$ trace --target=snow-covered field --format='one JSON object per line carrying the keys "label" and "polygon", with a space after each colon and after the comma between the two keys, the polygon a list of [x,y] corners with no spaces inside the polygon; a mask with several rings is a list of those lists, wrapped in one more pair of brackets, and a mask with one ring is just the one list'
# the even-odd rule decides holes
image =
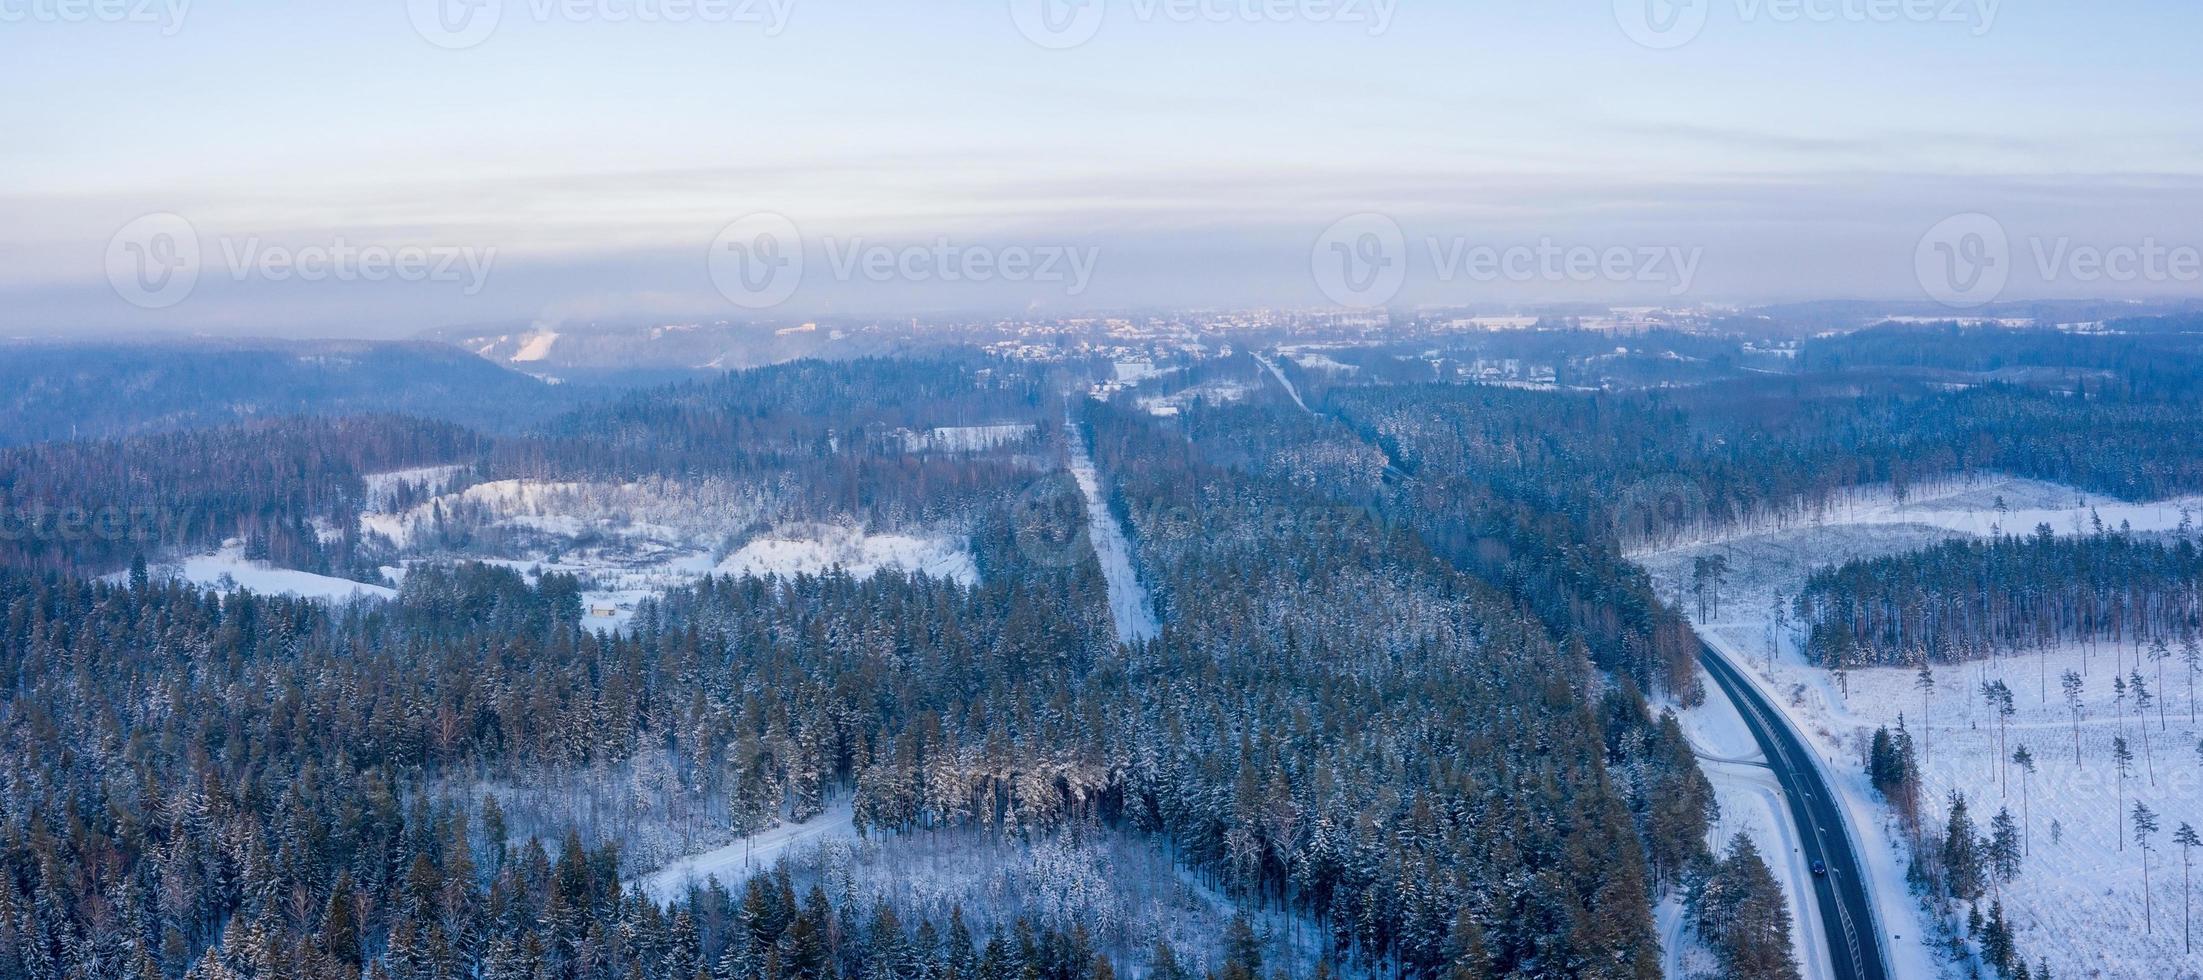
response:
{"label": "snow-covered field", "polygon": [[898,571],[951,579],[968,586],[978,582],[977,566],[965,540],[948,536],[925,537],[902,534],[870,534],[849,525],[800,525],[781,529],[747,543],[717,567],[718,574],[789,578],[799,574],[819,575],[838,567],[856,578],[867,578],[881,571]]}
{"label": "snow-covered field", "polygon": [[148,571],[158,577],[178,578],[199,586],[225,590],[236,586],[262,594],[283,594],[341,602],[355,598],[392,598],[397,592],[389,588],[273,566],[266,562],[244,558],[242,542],[233,540],[213,554],[188,557],[176,563],[154,566]]}
{"label": "snow-covered field", "polygon": [[[958,908],[977,932],[1007,929],[1020,917],[1038,927],[1066,930],[1082,926],[1099,946],[1136,968],[1144,966],[1157,941],[1168,941],[1187,962],[1204,965],[1218,950],[1238,904],[1177,864],[1163,848],[1136,837],[1093,827],[1077,827],[1032,839],[1013,839],[979,830],[921,831],[904,835],[859,837],[846,798],[812,821],[780,826],[726,846],[674,861],[639,878],[636,885],[662,902],[678,899],[689,885],[715,879],[730,890],[785,861],[799,889],[817,882],[836,900],[861,909],[879,900],[892,904],[907,923],[922,917],[943,925]],[[1268,938],[1265,960],[1304,976],[1321,943],[1311,922],[1271,910],[1250,915],[1259,934]]]}
{"label": "snow-covered field", "polygon": [[[1838,493],[1824,504],[1804,505],[1717,526],[1691,528],[1636,548],[1632,554],[1648,565],[1664,557],[1725,542],[1819,527],[1893,526],[1934,529],[1968,535],[1987,535],[1998,529],[2007,534],[2025,534],[2044,523],[2059,533],[2080,533],[2092,528],[2098,517],[2106,528],[2128,527],[2137,532],[2174,530],[2187,515],[2203,523],[2203,495],[2138,505],[2038,480],[1977,476],[1917,485],[1901,495],[1884,486],[1861,487]],[[1657,496],[1666,491],[1661,480],[1646,481],[1638,495]]]}
{"label": "snow-covered field", "polygon": [[[2181,954],[2181,855],[2169,836],[2183,821],[2203,827],[2203,758],[2188,710],[2184,671],[2177,658],[2166,665],[2164,719],[2149,718],[2149,753],[2129,700],[2123,721],[2113,702],[2112,677],[2135,667],[2132,650],[2009,651],[1992,662],[1940,667],[1924,713],[1913,669],[1900,668],[1853,671],[1848,699],[1831,674],[1806,664],[1795,632],[1773,629],[1775,596],[1793,597],[1811,571],[1848,560],[1913,550],[1953,537],[1991,532],[2023,533],[2045,522],[2061,533],[2126,524],[2138,532],[2176,529],[2195,499],[2133,505],[2031,480],[1984,480],[1943,486],[1899,501],[1885,491],[1862,491],[1815,515],[1696,535],[1697,541],[1639,554],[1664,596],[1687,590],[1693,557],[1723,554],[1732,569],[1718,610],[1699,631],[1755,681],[1818,749],[1833,784],[1842,789],[1872,875],[1884,930],[1908,937],[1895,945],[1898,976],[1949,974],[1954,968],[1918,942],[1925,919],[1902,878],[1906,858],[1901,833],[1862,772],[1864,747],[1875,728],[1903,718],[1924,751],[1923,820],[1941,826],[1949,792],[1962,792],[1982,834],[2001,806],[2027,825],[2029,853],[2019,879],[1999,889],[2023,954],[2065,977],[2203,977],[2203,959]],[[2156,928],[2146,933],[2142,918],[2142,867],[2128,815],[2136,798],[2155,809],[2163,826],[2150,862]],[[2017,699],[2000,747],[1995,719],[1978,694],[1984,681],[2004,680]],[[2068,668],[2085,676],[2079,764],[2074,760],[2074,729],[2058,681]],[[2136,755],[2135,774],[2122,788],[2109,760],[2109,741],[2123,730]],[[1727,754],[1700,711],[1684,717],[1703,754]],[[2027,781],[2005,759],[2023,743],[2035,757],[2038,773]],[[1727,762],[1705,765],[1730,805]],[[2154,690],[2157,664],[2144,663],[2143,672]]]}
{"label": "snow-covered field", "polygon": [[1177,416],[1195,404],[1225,405],[1243,400],[1251,391],[1248,385],[1235,381],[1218,380],[1208,382],[1165,395],[1144,396],[1137,399],[1137,404],[1150,414],[1160,417]]}
{"label": "snow-covered field", "polygon": [[[866,578],[882,571],[921,572],[970,585],[977,581],[977,566],[963,535],[944,531],[874,531],[846,523],[784,523],[780,496],[767,487],[719,480],[687,482],[657,479],[622,484],[504,480],[451,489],[457,469],[441,467],[368,477],[372,507],[361,515],[361,531],[386,542],[406,563],[454,558],[500,562],[532,575],[553,572],[576,575],[583,582],[586,628],[614,630],[625,625],[643,598],[714,575],[818,575],[837,567]],[[387,506],[400,483],[447,491],[399,511]],[[947,438],[958,446],[982,437],[967,432]]]}
{"label": "snow-covered field", "polygon": [[1357,374],[1361,369],[1357,366],[1338,361],[1325,352],[1330,348],[1286,347],[1280,349],[1280,354],[1305,370],[1344,374]]}
{"label": "snow-covered field", "polygon": [[396,509],[394,497],[401,486],[424,491],[431,496],[445,493],[465,467],[457,465],[436,465],[367,475],[363,477],[366,489],[366,510],[383,513]]}

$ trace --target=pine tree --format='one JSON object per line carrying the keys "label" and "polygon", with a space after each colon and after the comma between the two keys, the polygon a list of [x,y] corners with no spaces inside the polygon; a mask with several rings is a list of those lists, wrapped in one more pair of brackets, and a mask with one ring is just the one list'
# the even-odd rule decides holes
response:
{"label": "pine tree", "polygon": [[2081,694],[2084,683],[2079,673],[2069,670],[2064,672],[2061,678],[2061,687],[2072,721],[2073,741],[2076,767],[2082,766],[2080,735],[2079,727],[2084,709],[2081,698]]}
{"label": "pine tree", "polygon": [[[2114,736],[2111,750],[2116,774],[2117,796],[2115,813],[2122,816],[2125,812],[2124,791],[2124,783],[2131,772],[2134,757],[2123,736]],[[2124,833],[2114,833],[2119,842],[2118,849],[2123,852],[2125,837]]]}
{"label": "pine tree", "polygon": [[1948,891],[1955,899],[1972,902],[1982,894],[1985,884],[1978,837],[1963,795],[1955,792],[1948,799],[1949,810],[1940,854]]}
{"label": "pine tree", "polygon": [[2180,656],[2183,664],[2186,668],[2185,674],[2190,703],[2191,725],[2198,724],[2198,706],[2195,679],[2197,674],[2203,671],[2203,643],[2199,643],[2195,634],[2191,632],[2183,637]]}
{"label": "pine tree", "polygon": [[2026,745],[2022,744],[2013,753],[2011,762],[2021,770],[2023,786],[2022,843],[2022,855],[2031,855],[2031,778],[2037,768],[2033,755]]}
{"label": "pine tree", "polygon": [[1446,945],[1447,980],[1486,980],[1490,975],[1490,966],[1482,929],[1466,907],[1457,911]]}
{"label": "pine tree", "polygon": [[1923,709],[1922,714],[1921,757],[1924,762],[1930,757],[1932,728],[1931,700],[1936,684],[1935,676],[1926,650],[1922,649],[1917,652],[1918,665],[1913,686],[1921,693]]}
{"label": "pine tree", "polygon": [[2137,801],[2132,812],[2133,836],[2142,855],[2144,880],[2145,934],[2151,932],[2153,924],[2149,855],[2154,851],[2153,839],[2159,828],[2157,815],[2141,801]]}
{"label": "pine tree", "polygon": [[362,955],[360,931],[353,913],[355,884],[349,874],[341,872],[333,887],[323,914],[318,945],[321,952],[336,961],[353,966],[360,965]]}
{"label": "pine tree", "polygon": [[2192,936],[2190,932],[2190,902],[2192,891],[2190,879],[2193,849],[2203,845],[2203,839],[2190,824],[2183,822],[2175,832],[2172,839],[2182,849],[2183,867],[2182,895],[2183,899],[2183,940],[2185,952],[2193,953]]}
{"label": "pine tree", "polygon": [[1792,948],[1791,926],[1785,896],[1748,835],[1740,834],[1732,840],[1728,852],[1697,883],[1687,900],[1696,930],[1722,962],[1726,976],[1794,980],[1799,975]]}
{"label": "pine tree", "polygon": [[1156,945],[1151,958],[1149,976],[1153,980],[1192,980],[1192,976],[1180,966],[1174,949],[1168,942],[1159,940]]}
{"label": "pine tree", "polygon": [[1987,850],[1988,863],[1993,878],[1999,885],[2009,883],[2019,877],[2022,861],[2021,848],[2017,826],[2007,810],[2000,808],[1992,823]]}
{"label": "pine tree", "polygon": [[1245,913],[1234,916],[1227,930],[1224,943],[1225,967],[1222,976],[1228,980],[1259,980],[1262,976],[1262,960],[1261,943]]}

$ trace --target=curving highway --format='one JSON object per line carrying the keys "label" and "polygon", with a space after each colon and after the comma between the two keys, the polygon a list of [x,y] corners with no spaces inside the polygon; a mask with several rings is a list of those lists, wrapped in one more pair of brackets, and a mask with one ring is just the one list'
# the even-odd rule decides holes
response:
{"label": "curving highway", "polygon": [[1821,861],[1828,871],[1812,880],[1826,933],[1831,972],[1843,980],[1885,980],[1889,977],[1861,865],[1845,827],[1841,806],[1825,782],[1810,750],[1754,686],[1711,647],[1700,642],[1700,662],[1734,704],[1762,750],[1787,799],[1807,861]]}

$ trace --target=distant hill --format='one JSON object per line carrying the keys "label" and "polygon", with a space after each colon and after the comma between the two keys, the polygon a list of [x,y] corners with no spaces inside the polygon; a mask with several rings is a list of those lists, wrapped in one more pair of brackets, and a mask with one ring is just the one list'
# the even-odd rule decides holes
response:
{"label": "distant hill", "polygon": [[473,353],[490,362],[547,379],[628,388],[711,378],[730,371],[783,363],[804,358],[839,359],[900,353],[940,345],[922,342],[909,327],[868,324],[798,323],[772,327],[722,322],[657,323],[640,321],[545,327],[534,325],[471,325],[434,330],[420,335],[425,340],[446,343]]}
{"label": "distant hill", "polygon": [[387,412],[446,420],[493,432],[513,432],[572,407],[596,393],[593,389],[557,385],[499,366],[457,348],[429,342],[261,341],[186,341],[66,343],[36,342],[0,345],[0,446],[53,440],[104,438],[208,427],[248,419],[298,415],[331,416]]}

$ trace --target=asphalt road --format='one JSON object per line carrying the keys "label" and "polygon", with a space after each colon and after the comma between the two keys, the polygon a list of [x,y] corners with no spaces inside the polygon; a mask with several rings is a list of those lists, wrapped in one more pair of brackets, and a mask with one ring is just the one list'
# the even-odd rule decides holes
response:
{"label": "asphalt road", "polygon": [[1845,830],[1840,805],[1825,783],[1809,749],[1753,685],[1716,652],[1701,642],[1700,661],[1735,705],[1760,746],[1789,803],[1807,861],[1823,861],[1828,874],[1812,877],[1833,972],[1838,979],[1887,980],[1888,974],[1858,857]]}

